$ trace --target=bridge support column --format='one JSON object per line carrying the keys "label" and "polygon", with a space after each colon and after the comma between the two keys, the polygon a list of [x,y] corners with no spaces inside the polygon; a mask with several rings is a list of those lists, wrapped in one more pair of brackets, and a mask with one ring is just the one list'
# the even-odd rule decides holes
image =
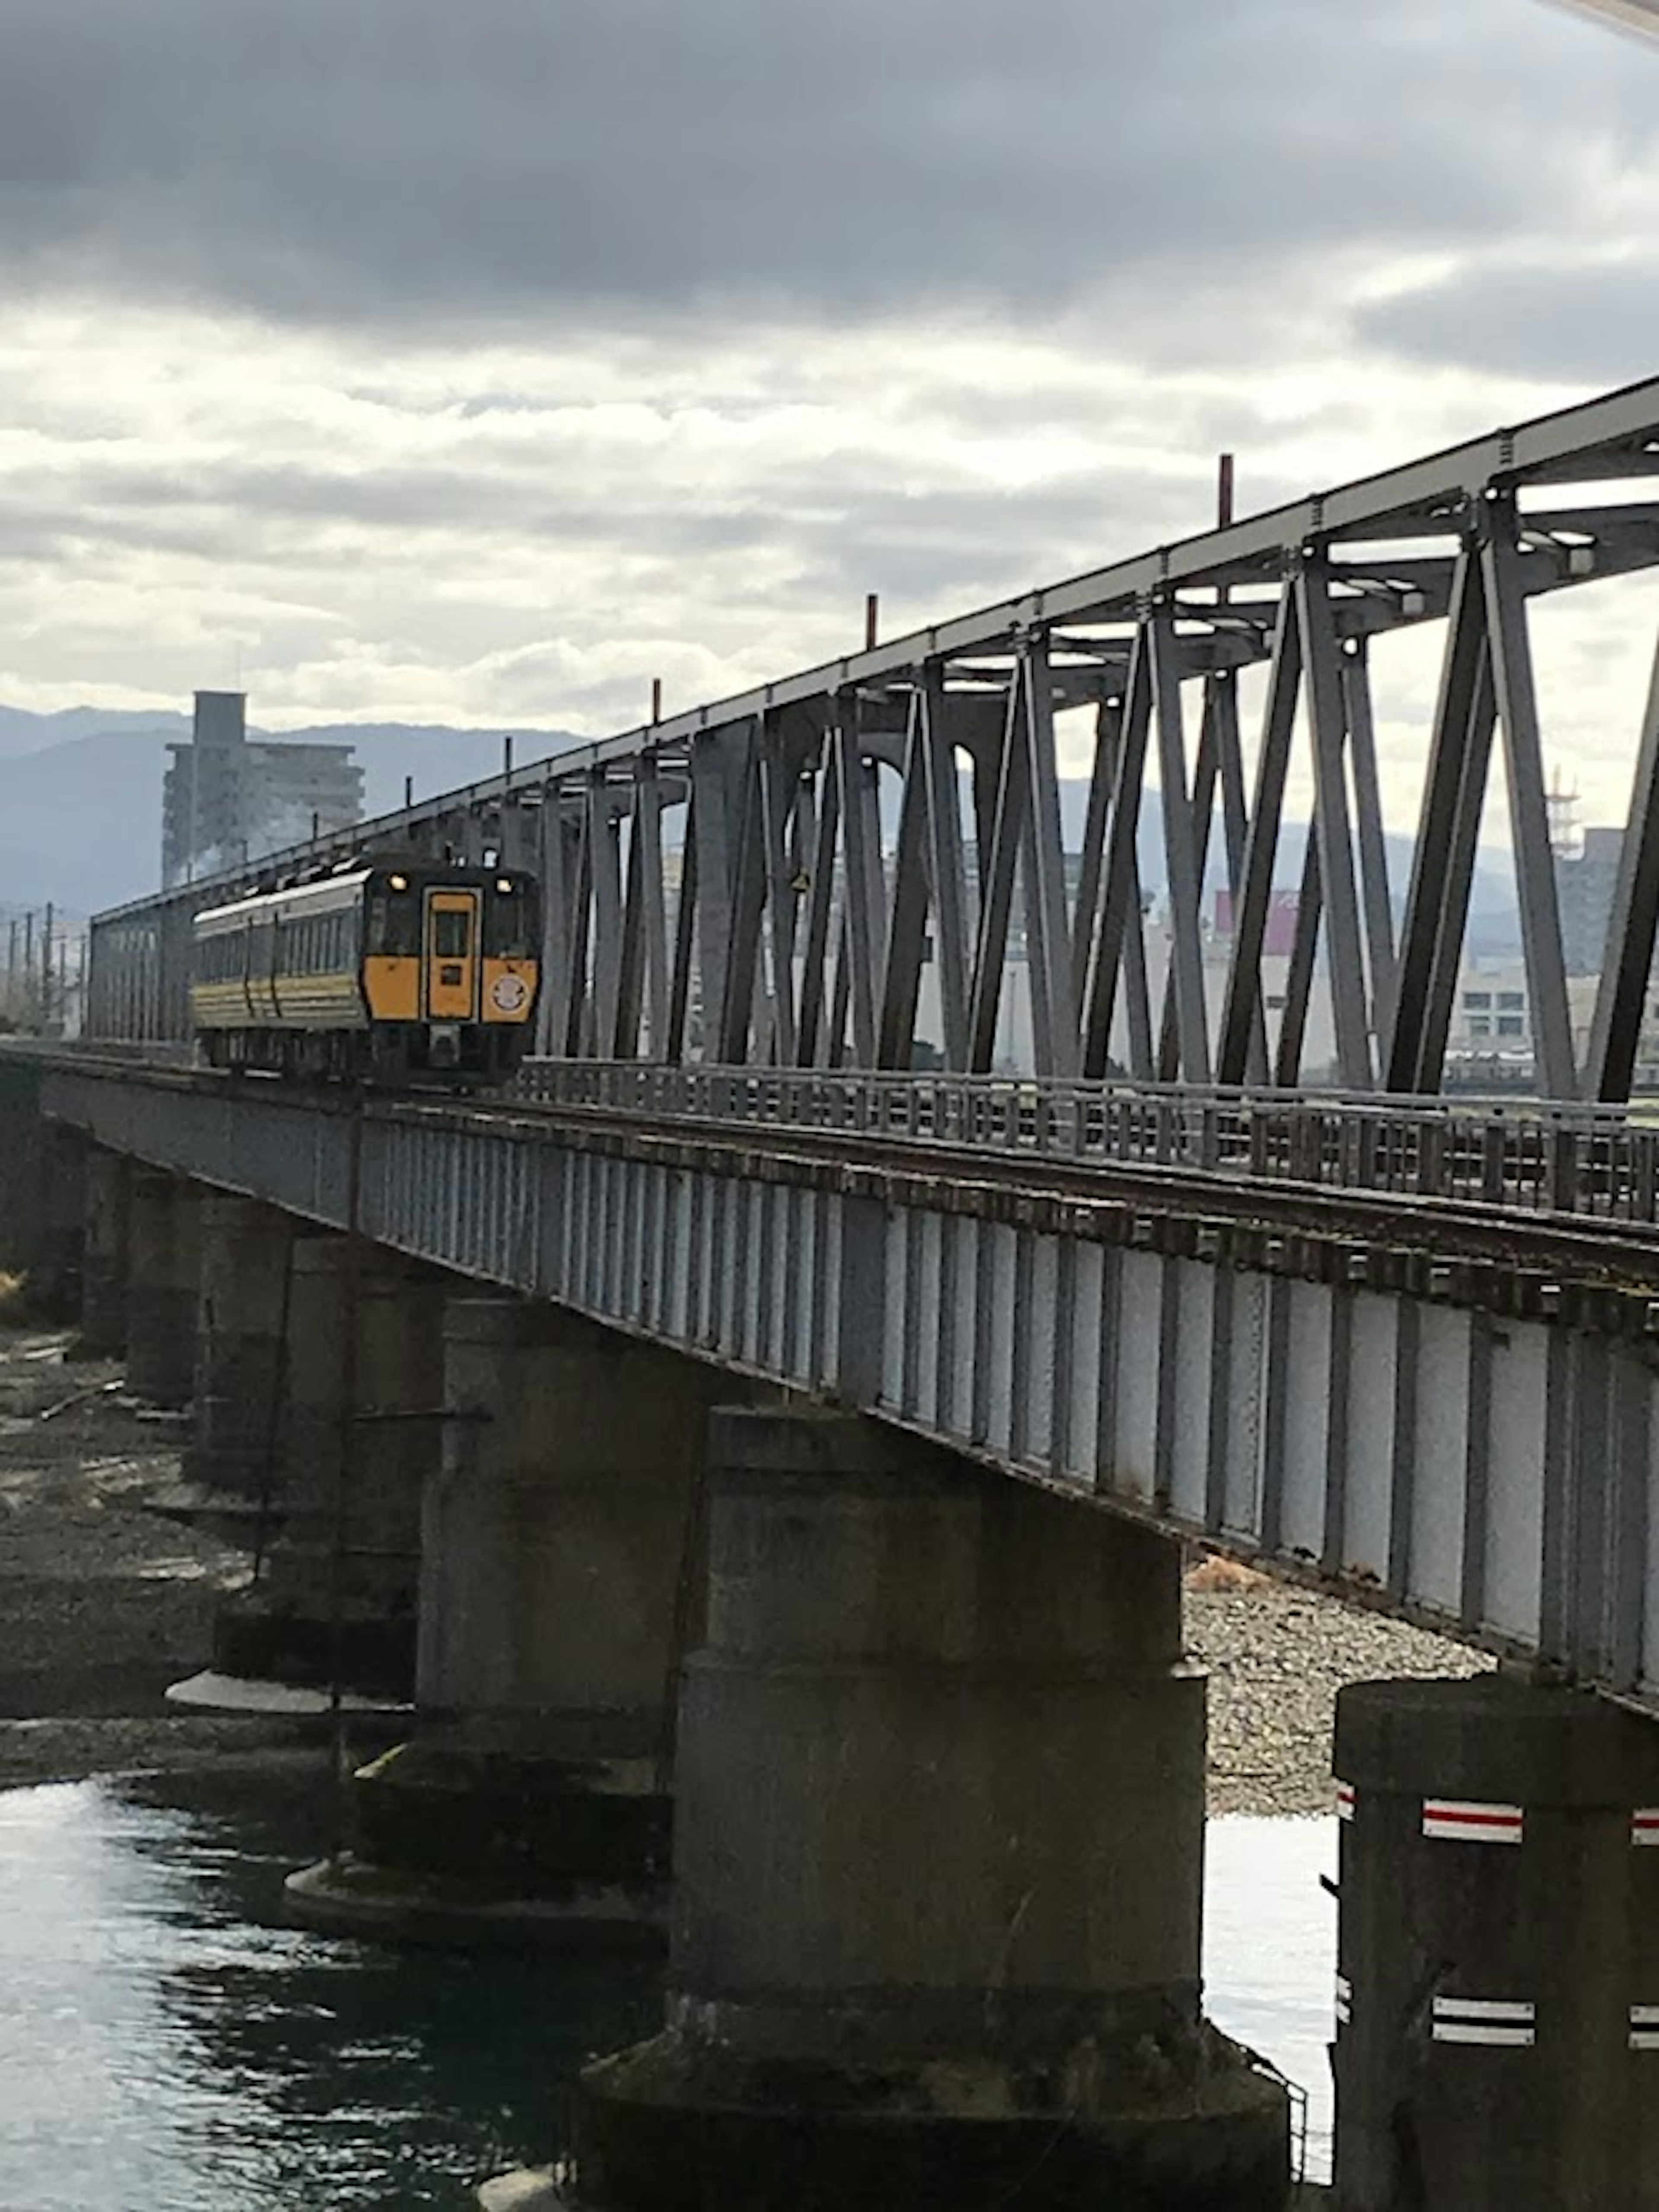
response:
{"label": "bridge support column", "polygon": [[121,1358],[127,1346],[127,1307],[131,1258],[130,1237],[132,1164],[124,1155],[91,1146],[85,1159],[83,1235],[81,1284],[82,1298],[78,1348],[88,1358]]}
{"label": "bridge support column", "polygon": [[455,1299],[447,1322],[444,1461],[427,1494],[421,1592],[417,1735],[355,1777],[350,1850],[289,1881],[290,1903],[307,1922],[408,1939],[533,1938],[550,1944],[660,1939],[665,1923],[670,1814],[665,1717],[689,1601],[701,1596],[695,1513],[707,1406],[730,1382],[689,1360],[525,1300]]}
{"label": "bridge support column", "polygon": [[343,1687],[371,1698],[406,1700],[413,1691],[422,1487],[440,1449],[443,1278],[382,1247],[321,1233],[296,1241],[290,1261],[284,1406],[276,1513],[281,1527],[252,1589],[227,1604],[216,1627],[215,1668],[220,1674],[325,1688],[338,1676]]}
{"label": "bridge support column", "polygon": [[301,1225],[293,1218],[253,1199],[214,1191],[204,1203],[194,1387],[195,1430],[184,1456],[185,1490],[176,1510],[227,1516],[257,1530],[269,1514],[281,1469],[279,1454],[284,1396],[284,1333],[289,1303],[290,1255]]}
{"label": "bridge support column", "polygon": [[133,1171],[130,1200],[127,1381],[132,1393],[161,1408],[179,1409],[189,1403],[193,1385],[202,1206],[205,1194],[201,1185],[163,1171],[143,1168]]}
{"label": "bridge support column", "polygon": [[1205,1769],[1204,1679],[1182,1656],[1178,1550],[1154,1535],[900,1439],[848,1414],[759,1412],[714,1415],[708,1642],[685,1666],[680,1720],[672,1963],[665,2032],[584,2074],[576,2142],[582,2201],[624,2212],[744,2212],[763,2206],[889,2208],[1106,2205],[1163,2212],[1246,2212],[1285,2203],[1289,2184],[1286,2100],[1200,2016],[1200,1950]]}
{"label": "bridge support column", "polygon": [[1335,1760],[1352,1806],[1342,1826],[1335,2075],[1337,2201],[1345,2212],[1499,2212],[1522,2203],[1569,2212],[1659,2206],[1659,1725],[1576,1691],[1486,1676],[1474,1680],[1368,1682],[1338,1693]]}

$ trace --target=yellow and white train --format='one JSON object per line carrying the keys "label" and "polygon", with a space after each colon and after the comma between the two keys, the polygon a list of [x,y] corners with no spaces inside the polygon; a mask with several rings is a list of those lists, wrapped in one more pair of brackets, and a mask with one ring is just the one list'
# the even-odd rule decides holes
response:
{"label": "yellow and white train", "polygon": [[194,916],[191,1015],[201,1047],[212,1065],[306,1077],[477,1085],[502,1080],[516,1068],[532,1040],[539,975],[539,900],[535,878],[516,869],[474,868],[379,856],[336,874],[234,901]]}

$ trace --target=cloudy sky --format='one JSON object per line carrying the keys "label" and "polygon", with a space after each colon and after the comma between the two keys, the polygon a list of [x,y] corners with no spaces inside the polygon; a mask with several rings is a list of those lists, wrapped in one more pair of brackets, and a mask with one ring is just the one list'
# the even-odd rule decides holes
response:
{"label": "cloudy sky", "polygon": [[[1207,520],[1217,449],[1236,447],[1246,507],[1297,494],[1659,368],[1659,52],[1534,0],[0,0],[0,699],[22,706],[180,704],[192,687],[244,681],[265,724],[383,717],[609,730],[639,719],[654,672],[678,708],[854,644],[869,588],[895,629],[1182,534]],[[1659,599],[1629,592],[1545,671],[1554,757],[1596,799],[1609,727],[1625,755]],[[1395,786],[1408,781],[1426,675],[1406,667],[1382,731]]]}

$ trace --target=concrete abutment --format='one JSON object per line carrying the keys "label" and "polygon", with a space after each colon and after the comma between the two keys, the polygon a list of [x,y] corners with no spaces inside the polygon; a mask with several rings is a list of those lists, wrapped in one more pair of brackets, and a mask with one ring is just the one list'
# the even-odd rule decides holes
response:
{"label": "concrete abutment", "polygon": [[120,1358],[127,1352],[132,1165],[126,1157],[96,1146],[88,1147],[84,1170],[84,1207],[78,1349],[88,1357]]}
{"label": "concrete abutment", "polygon": [[509,1297],[454,1299],[445,1329],[445,1449],[425,1498],[417,1674],[419,1727],[414,1739],[359,1772],[351,1787],[352,1849],[290,1881],[290,1905],[308,1922],[409,1939],[478,1940],[496,1933],[558,1944],[661,1940],[665,1922],[670,1814],[670,1706],[678,1654],[700,1619],[697,1492],[708,1406],[730,1382],[708,1368],[543,1305]]}
{"label": "concrete abutment", "polygon": [[279,1455],[286,1392],[285,1334],[290,1301],[292,1256],[302,1226],[295,1218],[251,1198],[214,1190],[203,1206],[194,1382],[194,1432],[184,1455],[185,1498],[199,1510],[226,1516],[258,1541],[275,1504],[282,1472]]}
{"label": "concrete abutment", "polygon": [[136,1166],[131,1176],[127,1299],[127,1382],[134,1395],[159,1407],[176,1411],[189,1404],[194,1386],[202,1214],[208,1194],[204,1186],[161,1170]]}
{"label": "concrete abutment", "polygon": [[1577,2212],[1659,2212],[1659,1726],[1575,1689],[1534,1686],[1502,1675],[1462,1681],[1386,1681],[1355,1685],[1338,1693],[1335,1764],[1343,1785],[1336,2040],[1336,2201],[1344,2212],[1503,2212],[1522,2205]]}
{"label": "concrete abutment", "polygon": [[713,1420],[708,1637],[685,1667],[680,1720],[671,1974],[665,2032],[584,2074],[576,2139],[582,2201],[616,2212],[742,2212],[785,2203],[801,2208],[1026,2205],[1237,2212],[1283,2204],[1289,2187],[1285,2097],[1200,2016],[1200,1967],[1204,1790],[1204,1681],[1182,1657],[1178,1551],[1155,1536],[832,1412],[720,1411]]}
{"label": "concrete abutment", "polygon": [[227,1604],[216,1627],[215,1668],[220,1674],[325,1689],[334,1684],[368,1698],[406,1702],[413,1692],[422,1490],[441,1450],[442,1320],[447,1279],[386,1248],[337,1234],[301,1235],[286,1256],[286,1291],[234,1270],[240,1310],[249,1322],[235,1364],[239,1403],[220,1408],[220,1436],[234,1435],[239,1448],[257,1452],[270,1390],[271,1295],[286,1305],[280,1435],[271,1519],[277,1526],[252,1588]]}

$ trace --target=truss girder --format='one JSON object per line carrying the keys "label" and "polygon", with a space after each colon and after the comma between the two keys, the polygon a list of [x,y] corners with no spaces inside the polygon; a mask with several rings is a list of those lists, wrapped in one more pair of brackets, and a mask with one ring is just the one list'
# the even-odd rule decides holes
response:
{"label": "truss girder", "polygon": [[[1537,597],[1659,565],[1659,507],[1638,481],[1659,473],[1659,380],[967,616],[600,744],[582,746],[360,828],[353,841],[536,866],[545,900],[538,1047],[553,1054],[789,1067],[994,1069],[1239,1085],[1328,1075],[1351,1091],[1425,1092],[1441,1084],[1493,743],[1501,742],[1540,1087],[1550,1097],[1621,1097],[1632,1080],[1659,913],[1659,673],[1646,717],[1605,966],[1581,1072],[1571,1021],[1528,611]],[[100,916],[95,928],[91,1025],[106,1035],[185,1035],[188,915],[236,878]],[[1372,647],[1389,631],[1442,624],[1443,657],[1403,914],[1396,931],[1385,836]],[[1328,1068],[1308,1061],[1321,961],[1335,1033]],[[321,846],[263,865],[304,871],[337,857]],[[1261,717],[1242,713],[1240,678],[1259,669]]]}

